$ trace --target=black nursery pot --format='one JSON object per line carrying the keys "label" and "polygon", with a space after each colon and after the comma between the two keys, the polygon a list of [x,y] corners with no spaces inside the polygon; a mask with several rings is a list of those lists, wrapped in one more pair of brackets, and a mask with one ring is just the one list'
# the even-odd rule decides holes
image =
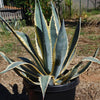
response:
{"label": "black nursery pot", "polygon": [[[64,85],[49,86],[48,85],[47,91],[45,95],[45,99],[44,100],[74,100],[75,96],[75,93],[76,87],[79,83],[79,78],[77,78],[73,80],[69,83]],[[24,80],[24,86],[25,86],[29,96],[29,100],[43,100],[42,95],[42,93],[40,88],[41,87],[37,85],[33,85],[28,83]]]}

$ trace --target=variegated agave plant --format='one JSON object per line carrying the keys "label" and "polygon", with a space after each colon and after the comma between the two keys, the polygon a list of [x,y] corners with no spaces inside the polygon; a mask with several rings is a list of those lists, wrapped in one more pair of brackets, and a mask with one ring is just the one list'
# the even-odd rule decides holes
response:
{"label": "variegated agave plant", "polygon": [[[37,51],[33,46],[32,48],[31,42],[29,38],[25,33],[21,32],[15,32],[12,28],[5,20],[0,17],[1,19],[7,26],[10,30],[17,38],[20,42],[25,48],[28,52],[33,58],[33,61],[32,61],[27,58],[23,57],[19,57],[22,61],[18,62],[20,61],[15,62],[13,61],[4,54],[5,53],[0,52],[0,54],[9,64],[7,68],[4,71],[0,72],[0,73],[4,73],[12,69],[14,69],[15,72],[22,77],[26,79],[32,83],[36,85],[40,85],[42,92],[44,98],[45,94],[48,85],[60,85],[65,84],[71,80],[77,77],[88,68],[92,61],[99,63],[100,63],[100,62],[98,59],[94,58],[97,54],[98,50],[98,48],[93,57],[87,57],[81,61],[76,65],[71,68],[66,74],[66,69],[70,63],[75,53],[76,49],[76,45],[78,40],[80,28],[80,22],[79,22],[77,27],[73,36],[73,38],[70,44],[70,47],[68,44],[68,38],[66,32],[66,30],[64,25],[64,21],[63,19],[61,26],[57,15],[54,7],[52,3],[51,2],[52,9],[52,13],[51,20],[49,26],[48,26],[41,9],[40,5],[39,0],[36,0],[35,3],[35,14],[34,18],[36,31],[36,43]],[[83,61],[86,61],[84,60],[90,61],[83,67],[81,67]]]}

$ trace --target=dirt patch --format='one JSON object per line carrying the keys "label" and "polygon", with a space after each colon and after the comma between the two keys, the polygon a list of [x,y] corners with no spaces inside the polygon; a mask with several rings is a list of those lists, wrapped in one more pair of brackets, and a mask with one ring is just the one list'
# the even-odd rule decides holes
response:
{"label": "dirt patch", "polygon": [[[80,75],[80,82],[78,86],[77,85],[76,94],[75,100],[100,100],[100,65],[94,63],[92,64],[91,64],[89,68],[84,73]],[[84,57],[77,57],[77,60],[74,61],[78,61]]]}
{"label": "dirt patch", "polygon": [[[80,83],[77,87],[76,91],[76,95],[75,100],[100,100],[100,65],[93,63],[86,72],[85,72],[81,75],[80,76]],[[100,28],[98,27],[94,27],[94,26],[92,27],[85,27],[85,28],[81,30],[86,33],[85,34],[80,36],[79,43],[79,44],[77,48],[78,50],[76,55],[71,65],[72,66],[80,61],[81,61],[82,58],[84,58],[84,56],[89,56],[94,54],[95,50],[99,47],[100,47],[100,39],[96,37],[100,36],[99,31],[100,33]],[[23,94],[23,80],[24,79],[20,78],[13,70],[1,75],[0,76],[0,93],[2,93],[2,91],[1,87],[3,87],[6,92],[11,95],[10,98],[11,98],[13,94],[16,94],[16,92],[14,90],[14,86],[17,86],[17,97],[15,95],[15,98],[11,99],[7,98],[5,99],[1,99],[2,98],[0,94],[0,99],[1,100],[28,100],[27,99],[27,96],[25,92]],[[11,52],[7,55],[10,57],[15,60],[19,60],[16,58],[19,56],[25,57],[29,57],[31,59],[26,52],[25,50],[24,52],[24,48],[21,48],[21,44],[20,46],[19,42],[15,42],[18,44],[15,46],[14,47],[14,51]],[[4,70],[6,68],[7,64],[0,56],[0,71]],[[13,40],[6,40],[5,38],[5,41],[15,41]],[[94,38],[92,38],[92,36],[97,36]],[[26,97],[26,99],[25,98],[23,99],[23,96]],[[19,96],[22,99],[18,99]],[[1,45],[2,43],[2,41],[0,41]],[[88,53],[91,51],[93,53]],[[4,97],[6,97],[5,94]],[[100,54],[99,57],[100,59]],[[17,49],[16,47],[17,45]],[[18,50],[20,51],[17,51]]]}
{"label": "dirt patch", "polygon": [[[80,82],[78,86],[77,85],[76,94],[76,99],[74,100],[99,100],[100,98],[100,94],[99,96],[100,92],[100,65],[93,63],[95,64],[92,64],[88,70],[81,75],[80,76]],[[10,71],[4,74],[0,75],[0,84],[4,86],[9,92],[9,93],[14,94],[13,89],[13,87],[16,83],[18,87],[18,92],[20,95],[18,96],[22,95],[23,89],[23,79],[21,78],[12,70],[13,71]],[[73,65],[80,61],[80,60],[85,57],[81,56],[83,57],[80,56],[76,56],[76,58],[71,65]],[[0,68],[0,71],[6,68],[7,63],[4,62],[4,60],[0,60],[2,61],[0,62],[3,67]],[[13,100],[17,100],[15,97]],[[21,100],[25,100],[23,99],[18,99]],[[2,100],[4,100],[3,98]],[[26,97],[26,94],[25,95]]]}

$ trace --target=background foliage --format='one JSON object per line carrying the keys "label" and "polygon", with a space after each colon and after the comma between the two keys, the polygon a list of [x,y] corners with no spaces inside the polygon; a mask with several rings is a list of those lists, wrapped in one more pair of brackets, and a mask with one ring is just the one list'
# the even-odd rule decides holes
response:
{"label": "background foliage", "polygon": [[[24,13],[23,12],[26,21],[28,25],[29,24],[30,25],[34,23],[34,16],[33,18],[34,14],[35,0],[4,0],[4,4],[6,5],[20,7],[22,8]],[[50,0],[40,0],[41,6],[43,10],[43,12],[48,22],[50,20],[51,12],[50,4]]]}

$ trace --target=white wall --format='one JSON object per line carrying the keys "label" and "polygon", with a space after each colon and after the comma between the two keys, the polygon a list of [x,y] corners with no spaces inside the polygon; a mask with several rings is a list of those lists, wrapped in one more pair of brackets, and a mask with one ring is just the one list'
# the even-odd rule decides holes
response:
{"label": "white wall", "polygon": [[[79,9],[79,4],[80,0],[71,0],[73,1],[72,5],[74,7],[72,8]],[[96,7],[94,5],[95,1],[95,0],[89,0],[89,9],[94,8]],[[87,8],[87,0],[81,0],[82,8]],[[97,2],[97,7],[99,5],[98,2],[100,2],[100,0],[96,0]],[[93,1],[93,2],[92,3],[92,1]]]}
{"label": "white wall", "polygon": [[3,8],[4,6],[3,0],[0,0],[0,8]]}

